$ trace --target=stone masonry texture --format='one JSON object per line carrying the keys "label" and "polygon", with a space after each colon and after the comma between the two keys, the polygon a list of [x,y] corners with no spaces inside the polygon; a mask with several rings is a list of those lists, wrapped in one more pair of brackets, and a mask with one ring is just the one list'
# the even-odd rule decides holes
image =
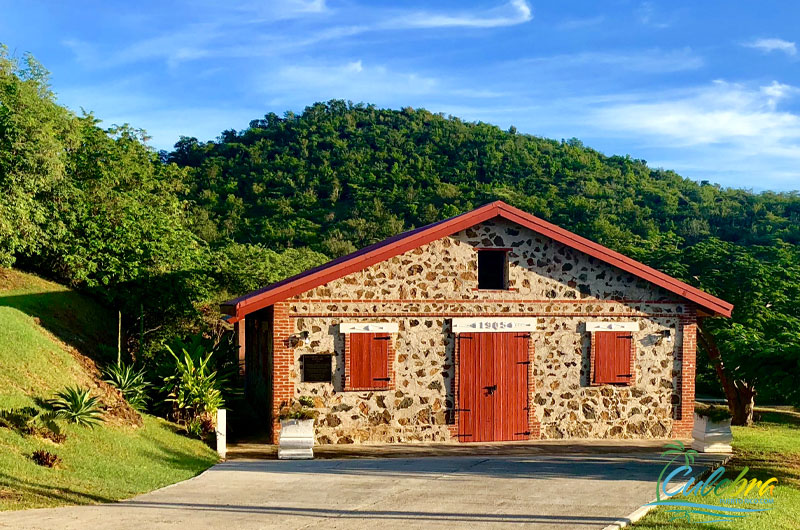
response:
{"label": "stone masonry texture", "polygon": [[[320,414],[317,421],[317,443],[343,443],[452,441],[457,430],[456,340],[449,320],[454,317],[495,316],[536,318],[537,330],[531,334],[530,428],[532,438],[644,438],[689,437],[694,403],[695,339],[695,310],[693,304],[630,274],[503,219],[483,223],[343,277],[277,304],[275,310],[273,416],[290,397],[312,396]],[[348,337],[338,331],[341,322],[396,322],[400,329],[392,336],[394,381],[392,388],[376,391],[344,391],[344,358]],[[628,385],[592,385],[590,381],[591,335],[584,330],[586,321],[636,321],[639,330],[633,332],[633,381]],[[477,249],[500,248],[509,249],[508,290],[477,290]],[[302,383],[299,357],[311,354],[330,354],[334,376],[331,383]],[[311,344],[288,345],[290,335],[307,330]]]}

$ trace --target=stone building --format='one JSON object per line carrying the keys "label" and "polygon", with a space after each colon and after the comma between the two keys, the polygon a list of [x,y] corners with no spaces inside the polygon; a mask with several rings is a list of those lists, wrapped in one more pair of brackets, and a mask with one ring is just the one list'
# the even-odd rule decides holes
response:
{"label": "stone building", "polygon": [[402,234],[221,305],[235,327],[248,396],[262,407],[277,441],[279,408],[300,396],[312,396],[319,415],[316,427],[317,443],[354,443],[434,441],[489,441],[546,438],[689,438],[693,424],[696,328],[698,318],[730,316],[732,305],[609,249],[498,201],[461,215]]}

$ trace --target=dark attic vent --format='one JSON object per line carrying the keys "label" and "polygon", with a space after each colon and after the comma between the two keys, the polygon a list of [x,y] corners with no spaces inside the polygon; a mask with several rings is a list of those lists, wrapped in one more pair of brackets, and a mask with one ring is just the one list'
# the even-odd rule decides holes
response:
{"label": "dark attic vent", "polygon": [[488,250],[478,250],[478,289],[502,290],[507,289],[507,251],[503,250],[486,249]]}

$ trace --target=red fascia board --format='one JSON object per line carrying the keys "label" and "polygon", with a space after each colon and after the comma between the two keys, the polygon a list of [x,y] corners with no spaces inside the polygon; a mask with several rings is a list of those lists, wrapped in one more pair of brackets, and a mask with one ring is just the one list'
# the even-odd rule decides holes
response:
{"label": "red fascia board", "polygon": [[648,281],[723,316],[730,317],[733,308],[731,304],[601,245],[511,206],[501,201],[495,201],[469,212],[399,235],[323,265],[221,305],[223,311],[240,319],[248,314],[346,275],[360,270],[433,241],[460,231],[497,216],[518,224]]}

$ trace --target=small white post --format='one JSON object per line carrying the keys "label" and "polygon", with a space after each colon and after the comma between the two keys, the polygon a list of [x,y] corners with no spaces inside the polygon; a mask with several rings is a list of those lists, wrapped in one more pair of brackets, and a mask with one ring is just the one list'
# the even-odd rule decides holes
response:
{"label": "small white post", "polygon": [[217,417],[215,433],[216,435],[216,447],[220,458],[225,459],[227,450],[226,449],[226,410],[221,408],[217,409]]}

